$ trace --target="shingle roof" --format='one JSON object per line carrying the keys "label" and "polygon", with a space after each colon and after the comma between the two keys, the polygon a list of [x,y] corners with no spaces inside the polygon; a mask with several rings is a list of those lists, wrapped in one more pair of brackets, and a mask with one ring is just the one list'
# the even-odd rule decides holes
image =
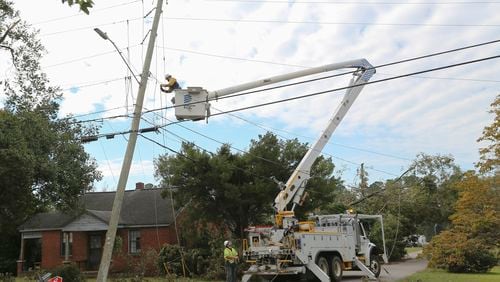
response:
{"label": "shingle roof", "polygon": [[[165,189],[144,189],[142,190],[129,190],[125,191],[119,222],[119,226],[144,226],[167,225],[173,222],[172,207],[170,201],[161,197],[161,192]],[[51,229],[61,229],[80,215],[72,215],[59,212],[50,212],[48,213],[41,213],[35,215],[18,228],[21,231]],[[116,192],[93,192],[85,194],[82,198],[85,208],[85,212],[91,214],[104,222],[109,222],[114,199]]]}

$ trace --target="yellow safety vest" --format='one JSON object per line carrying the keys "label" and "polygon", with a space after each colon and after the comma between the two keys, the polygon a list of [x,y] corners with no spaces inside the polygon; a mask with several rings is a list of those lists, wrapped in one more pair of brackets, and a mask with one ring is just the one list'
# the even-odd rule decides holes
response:
{"label": "yellow safety vest", "polygon": [[238,252],[233,248],[227,248],[227,246],[224,250],[224,257],[225,261],[229,262],[230,263],[234,263],[235,261],[235,259],[228,257],[234,257],[238,256]]}
{"label": "yellow safety vest", "polygon": [[171,77],[168,81],[167,86],[172,87],[174,86],[177,81],[176,80],[174,77]]}

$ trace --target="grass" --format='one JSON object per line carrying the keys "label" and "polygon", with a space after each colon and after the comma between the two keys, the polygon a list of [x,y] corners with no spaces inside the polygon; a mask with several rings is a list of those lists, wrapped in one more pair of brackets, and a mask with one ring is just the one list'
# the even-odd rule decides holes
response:
{"label": "grass", "polygon": [[411,253],[417,252],[422,250],[422,247],[409,247],[405,248],[405,249],[408,254]]}
{"label": "grass", "polygon": [[[206,280],[194,279],[182,278],[178,278],[174,280],[177,282],[219,282],[219,280]],[[163,281],[161,282],[170,281],[164,278],[158,277],[151,278],[153,277],[149,277],[145,279],[145,281],[150,282],[158,282]],[[23,278],[16,278],[15,282],[25,282],[29,280],[27,280]],[[94,282],[97,280],[94,278],[89,278],[85,280],[88,282]]]}
{"label": "grass", "polygon": [[398,281],[401,282],[467,282],[471,281],[478,282],[493,282],[500,281],[500,266],[495,266],[490,272],[478,274],[458,273],[450,273],[443,270],[427,269],[423,271],[414,274],[410,276]]}

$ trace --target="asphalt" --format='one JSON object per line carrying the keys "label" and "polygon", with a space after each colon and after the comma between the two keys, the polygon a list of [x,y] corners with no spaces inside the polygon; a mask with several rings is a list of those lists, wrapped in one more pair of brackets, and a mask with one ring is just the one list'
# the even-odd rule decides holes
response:
{"label": "asphalt", "polygon": [[[425,269],[427,265],[427,260],[419,258],[417,258],[418,253],[411,253],[409,256],[401,261],[395,262],[391,262],[390,264],[386,264],[382,266],[382,270],[378,281],[383,282],[388,282],[397,281],[404,278],[409,276],[417,272]],[[361,271],[350,271],[344,273],[342,281],[356,282],[361,281],[371,281],[367,280]]]}

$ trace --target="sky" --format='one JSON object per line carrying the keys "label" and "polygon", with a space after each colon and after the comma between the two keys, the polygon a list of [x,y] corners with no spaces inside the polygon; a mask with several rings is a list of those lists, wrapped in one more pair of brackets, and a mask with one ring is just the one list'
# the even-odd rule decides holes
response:
{"label": "sky", "polygon": [[[184,88],[198,86],[210,90],[216,90],[277,75],[337,62],[366,58],[373,66],[500,39],[500,1],[407,1],[399,0],[369,1],[301,0],[297,1],[171,0],[163,8],[144,103],[145,109],[156,109],[171,106],[172,95],[161,93],[158,87],[166,73],[173,74]],[[359,181],[357,171],[361,163],[365,164],[370,182],[394,178],[404,172],[419,153],[452,155],[463,169],[472,169],[479,157],[477,140],[485,126],[492,123],[493,117],[488,111],[495,97],[500,94],[500,59],[495,59],[369,85],[365,87],[323,151],[336,165],[335,174],[343,179],[347,185],[355,186]],[[131,119],[106,117],[131,114],[139,84],[129,78],[128,69],[111,43],[99,37],[93,29],[97,27],[104,31],[118,47],[137,75],[141,72],[154,15],[155,1],[96,0],[89,16],[56,0],[44,1],[15,0],[15,8],[19,10],[22,18],[39,30],[39,37],[48,51],[41,63],[52,84],[60,86],[63,92],[61,116],[72,114],[80,120],[104,119],[92,122],[101,127],[101,134],[110,134],[130,130]],[[202,121],[168,125],[159,133],[144,133],[156,143],[139,136],[127,185],[131,189],[136,182],[159,184],[154,175],[154,160],[159,156],[170,152],[158,144],[177,150],[184,139],[214,153],[222,143],[230,143],[235,152],[247,150],[251,140],[270,130],[282,138],[297,138],[302,142],[312,143],[326,125],[344,93],[338,91],[308,98],[212,117],[206,122]],[[212,102],[212,112],[224,111],[347,86],[350,75]],[[500,55],[500,44],[496,43],[424,59],[379,68],[371,80],[376,80],[492,56]],[[104,178],[95,184],[95,191],[111,191],[116,189],[128,136],[118,134],[112,139],[103,138],[84,145],[85,149],[97,162]],[[172,108],[144,115],[139,128],[168,124],[176,119]],[[8,63],[9,53],[1,51],[0,76],[11,76],[14,68]]]}

